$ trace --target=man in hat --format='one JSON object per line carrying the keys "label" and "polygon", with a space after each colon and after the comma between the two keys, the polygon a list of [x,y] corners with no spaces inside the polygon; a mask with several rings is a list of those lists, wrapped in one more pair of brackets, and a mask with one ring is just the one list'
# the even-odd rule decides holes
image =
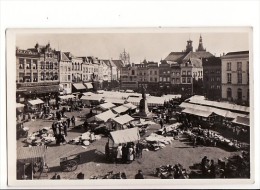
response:
{"label": "man in hat", "polygon": [[142,170],[138,170],[138,172],[135,176],[135,179],[144,179],[144,177],[142,173]]}

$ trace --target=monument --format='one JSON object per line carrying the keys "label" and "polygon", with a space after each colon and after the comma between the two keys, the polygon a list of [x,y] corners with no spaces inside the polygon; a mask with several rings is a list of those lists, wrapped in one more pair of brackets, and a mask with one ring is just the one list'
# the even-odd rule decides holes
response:
{"label": "monument", "polygon": [[139,107],[139,111],[138,115],[141,117],[148,117],[150,114],[151,116],[151,114],[148,109],[148,106],[145,92],[145,88],[142,84],[142,99],[140,101]]}

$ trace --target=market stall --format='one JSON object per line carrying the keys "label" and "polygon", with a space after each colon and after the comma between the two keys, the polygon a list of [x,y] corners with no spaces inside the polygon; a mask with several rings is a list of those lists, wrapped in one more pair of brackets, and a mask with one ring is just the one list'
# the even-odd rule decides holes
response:
{"label": "market stall", "polygon": [[127,114],[124,115],[120,116],[119,116],[115,118],[112,119],[113,124],[113,128],[116,130],[119,129],[125,129],[129,128],[130,124],[129,123],[135,119],[133,118]]}
{"label": "market stall", "polygon": [[123,106],[125,105],[123,105],[113,108],[114,111],[119,114],[126,114],[126,113],[129,109],[130,108]]}
{"label": "market stall", "polygon": [[35,178],[40,178],[42,173],[44,172],[43,170],[45,165],[45,161],[46,151],[47,151],[46,146],[35,146],[31,147],[22,147],[17,150],[17,179],[24,180],[32,180]]}
{"label": "market stall", "polygon": [[110,102],[106,102],[108,103],[100,104],[99,106],[101,109],[106,110],[116,107],[117,106]]}
{"label": "market stall", "polygon": [[28,101],[29,106],[32,111],[36,111],[41,109],[44,104],[44,100],[43,102],[41,99],[37,98],[38,99]]}

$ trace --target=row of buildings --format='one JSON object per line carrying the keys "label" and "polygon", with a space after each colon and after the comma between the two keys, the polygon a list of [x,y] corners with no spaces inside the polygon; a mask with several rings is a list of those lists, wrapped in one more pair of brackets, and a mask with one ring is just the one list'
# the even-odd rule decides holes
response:
{"label": "row of buildings", "polygon": [[185,50],[178,52],[172,52],[164,59],[160,63],[145,60],[139,64],[130,63],[130,57],[128,53],[124,52],[120,54],[120,59],[116,60],[110,59],[105,60],[90,56],[75,56],[70,52],[57,51],[51,48],[49,42],[46,46],[41,46],[37,43],[34,48],[23,50],[17,48],[16,52],[17,78],[17,97],[29,96],[37,94],[66,93],[78,92],[95,89],[107,89],[117,87],[124,89],[140,90],[144,85],[149,93],[155,95],[160,95],[163,93],[174,93],[188,96],[194,94],[203,95],[212,100],[226,100],[235,102],[239,104],[249,105],[249,51],[235,52],[231,52],[219,57],[216,57],[205,49],[203,45],[202,37],[200,36],[198,48],[193,52],[192,40],[188,40]]}
{"label": "row of buildings", "polygon": [[92,56],[81,57],[75,56],[70,52],[57,51],[51,47],[49,43],[43,47],[37,43],[34,48],[24,50],[17,48],[16,51],[16,73],[17,96],[20,97],[29,97],[36,94],[44,96],[48,94],[63,93],[70,93],[95,88],[99,89],[112,87],[115,86],[119,86],[120,76],[120,71],[124,64],[121,60],[114,60],[112,59],[102,60]]}
{"label": "row of buildings", "polygon": [[145,60],[140,64],[135,64],[124,66],[121,70],[121,87],[125,89],[139,89],[143,85],[148,89],[149,93],[159,94],[166,93],[175,93],[189,96],[193,94],[203,95],[210,100],[224,100],[237,103],[238,104],[249,105],[249,51],[231,52],[228,53],[219,57],[216,57],[205,49],[203,45],[202,37],[200,36],[198,48],[193,52],[192,40],[188,40],[187,45],[185,50],[180,52],[172,52],[163,60],[161,60],[160,64],[155,62],[148,62]]}

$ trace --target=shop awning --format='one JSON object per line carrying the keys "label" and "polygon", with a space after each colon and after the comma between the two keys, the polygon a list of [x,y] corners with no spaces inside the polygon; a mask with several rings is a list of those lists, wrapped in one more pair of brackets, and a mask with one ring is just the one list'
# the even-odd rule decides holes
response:
{"label": "shop awning", "polygon": [[31,94],[37,94],[52,93],[57,92],[58,94],[59,90],[59,85],[50,85],[46,86],[42,86],[28,87],[23,87],[16,90],[19,91],[23,91],[23,93],[27,95]]}
{"label": "shop awning", "polygon": [[115,104],[124,104],[125,102],[125,100],[121,98],[109,98],[105,97],[104,100],[105,98],[105,102],[109,102]]}
{"label": "shop awning", "polygon": [[99,107],[105,110],[108,109],[115,107],[117,106],[111,103],[112,102],[108,102],[106,103],[98,105],[101,106]]}
{"label": "shop awning", "polygon": [[186,108],[181,112],[185,113],[189,113],[188,114],[200,116],[208,118],[206,117],[208,117],[213,113],[211,112],[200,110],[190,108]]}
{"label": "shop awning", "polygon": [[44,103],[41,99],[40,99],[34,99],[36,100],[31,100],[27,102],[31,105],[45,104]]}
{"label": "shop awning", "polygon": [[233,123],[245,126],[249,126],[248,127],[250,126],[250,118],[246,117],[242,117],[238,116],[231,122]]}
{"label": "shop awning", "polygon": [[93,87],[94,86],[90,83],[84,83],[84,85],[85,85],[87,89],[92,89]]}
{"label": "shop awning", "polygon": [[16,103],[16,108],[22,108],[26,105],[20,103]]}
{"label": "shop awning", "polygon": [[132,109],[132,110],[137,108],[137,106],[136,106],[131,103],[127,103],[127,104],[122,105],[130,109]]}
{"label": "shop awning", "polygon": [[134,105],[138,106],[140,104],[140,100],[143,98],[139,97],[129,97],[127,100],[127,102],[132,103]]}
{"label": "shop awning", "polygon": [[81,83],[74,83],[73,86],[78,90],[82,90],[87,88]]}
{"label": "shop awning", "polygon": [[46,151],[47,150],[45,146],[34,146],[30,147],[22,147],[18,149],[17,154],[17,160],[24,163],[32,162],[36,162],[43,161]]}
{"label": "shop awning", "polygon": [[164,105],[164,101],[165,101],[167,100],[163,97],[150,96],[148,97],[147,98],[148,106],[160,106]]}
{"label": "shop awning", "polygon": [[122,125],[127,123],[135,119],[133,118],[127,114],[126,114],[115,118],[113,118],[113,122],[114,121]]}
{"label": "shop awning", "polygon": [[112,139],[115,144],[124,143],[132,142],[140,140],[140,137],[139,130],[136,126],[135,128],[128,129],[115,131],[111,132],[110,132]]}
{"label": "shop awning", "polygon": [[95,116],[95,119],[98,121],[104,121],[105,122],[112,118],[116,117],[118,115],[114,114],[111,110],[108,110],[108,111],[101,113]]}
{"label": "shop awning", "polygon": [[122,105],[114,108],[113,109],[114,111],[120,114],[121,113],[122,113],[126,112],[129,108],[126,107]]}

